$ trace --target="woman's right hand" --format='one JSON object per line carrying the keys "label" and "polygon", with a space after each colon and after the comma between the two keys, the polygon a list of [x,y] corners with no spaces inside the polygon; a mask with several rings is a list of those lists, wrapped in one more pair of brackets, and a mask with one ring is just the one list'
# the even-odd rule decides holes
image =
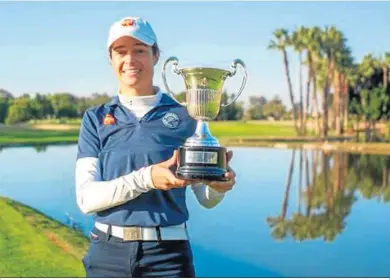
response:
{"label": "woman's right hand", "polygon": [[173,188],[179,188],[184,187],[194,182],[193,181],[185,180],[180,179],[175,176],[169,168],[173,166],[177,163],[178,159],[178,153],[176,149],[172,157],[166,161],[156,164],[152,165],[151,169],[151,173],[152,181],[156,189],[163,190],[169,190]]}

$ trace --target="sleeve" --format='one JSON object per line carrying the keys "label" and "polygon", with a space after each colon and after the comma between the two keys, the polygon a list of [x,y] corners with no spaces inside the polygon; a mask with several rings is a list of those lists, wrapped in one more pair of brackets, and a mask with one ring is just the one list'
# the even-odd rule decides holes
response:
{"label": "sleeve", "polygon": [[222,201],[225,196],[225,193],[221,193],[204,184],[199,184],[191,185],[191,188],[195,195],[199,203],[204,207],[209,209],[212,208],[216,207]]}
{"label": "sleeve", "polygon": [[115,179],[108,181],[103,181],[99,180],[98,171],[98,159],[100,148],[100,143],[96,128],[88,111],[84,114],[80,131],[76,164],[75,173],[76,194],[77,204],[80,210],[85,214],[89,214],[108,209],[125,203],[155,188],[151,178],[151,166],[145,167]]}
{"label": "sleeve", "polygon": [[99,153],[100,147],[100,142],[96,126],[93,121],[90,115],[90,111],[86,111],[83,116],[79,135],[78,146],[77,159],[89,157],[97,158]]}
{"label": "sleeve", "polygon": [[125,175],[109,181],[100,181],[96,180],[97,166],[98,159],[89,157],[90,158],[82,158],[77,160],[75,173],[77,205],[84,214],[89,214],[101,211],[123,204],[139,196],[143,193],[147,192],[155,188],[151,178],[151,166],[145,167]]}

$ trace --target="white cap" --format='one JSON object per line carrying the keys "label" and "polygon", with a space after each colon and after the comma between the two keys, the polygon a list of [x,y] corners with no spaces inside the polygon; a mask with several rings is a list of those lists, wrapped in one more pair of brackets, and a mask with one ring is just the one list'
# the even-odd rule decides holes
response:
{"label": "white cap", "polygon": [[156,36],[149,22],[139,17],[125,17],[118,21],[113,24],[110,29],[108,38],[107,47],[109,50],[114,41],[124,36],[128,36],[136,39],[146,44],[146,45],[153,46],[157,41]]}

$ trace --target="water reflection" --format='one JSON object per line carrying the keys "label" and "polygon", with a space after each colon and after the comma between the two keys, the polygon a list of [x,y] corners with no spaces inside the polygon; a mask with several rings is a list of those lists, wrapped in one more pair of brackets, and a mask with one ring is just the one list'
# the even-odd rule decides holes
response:
{"label": "water reflection", "polygon": [[42,152],[46,152],[48,145],[44,145],[44,144],[42,145],[34,145],[33,147],[36,151],[38,153]]}
{"label": "water reflection", "polygon": [[[332,153],[301,149],[292,150],[284,149],[231,147],[234,152],[233,165],[238,175],[236,187],[219,206],[212,210],[202,208],[190,190],[186,196],[190,213],[189,230],[194,250],[195,262],[200,277],[284,277],[383,277],[389,275],[390,260],[387,256],[390,249],[388,219],[390,214],[389,199],[389,157],[385,156]],[[0,196],[9,197],[30,206],[87,235],[93,224],[92,216],[82,214],[76,204],[74,180],[74,166],[77,154],[77,145],[50,145],[45,149],[36,149],[29,147],[7,148],[0,153]]]}
{"label": "water reflection", "polygon": [[[375,199],[379,202],[390,202],[389,172],[390,164],[390,157],[386,156],[352,154],[340,152],[324,152],[317,150],[292,150],[291,158],[287,175],[280,215],[267,217],[267,222],[271,230],[272,237],[278,241],[290,237],[298,241],[311,240],[320,238],[328,242],[332,242],[342,233],[346,226],[346,221],[354,204],[360,196],[365,199]],[[298,198],[297,209],[293,209],[290,215],[287,215],[292,192],[291,187],[293,174],[296,167],[296,153],[299,153],[299,167]]]}
{"label": "water reflection", "polygon": [[64,147],[69,146],[73,146],[76,144],[70,143],[59,143],[57,144],[53,143],[47,144],[41,143],[43,144],[25,144],[5,145],[1,145],[0,143],[0,154],[3,150],[7,149],[22,148],[30,148],[34,149],[37,153],[46,152],[48,148],[49,147],[53,147],[57,146],[59,147],[63,146]]}

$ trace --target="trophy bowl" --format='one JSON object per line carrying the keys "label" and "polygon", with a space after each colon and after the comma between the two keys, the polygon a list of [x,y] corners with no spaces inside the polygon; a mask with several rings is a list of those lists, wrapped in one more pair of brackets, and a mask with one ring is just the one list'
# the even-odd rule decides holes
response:
{"label": "trophy bowl", "polygon": [[[225,107],[231,105],[241,94],[245,85],[247,77],[246,67],[243,61],[236,59],[231,64],[232,71],[223,69],[208,67],[191,67],[179,69],[178,64],[178,59],[175,57],[170,57],[165,62],[163,66],[162,75],[163,81],[167,91],[175,101],[179,103],[170,89],[166,80],[166,68],[168,64],[173,63],[173,73],[183,76],[186,88],[185,102],[180,104],[185,106],[190,116],[197,121],[197,125],[194,135],[188,138],[183,145],[178,148],[179,158],[176,174],[178,178],[190,180],[219,181],[223,181],[227,180],[224,175],[227,171],[226,147],[220,146],[218,139],[212,136],[209,129],[208,122],[214,120],[219,114],[221,107]],[[224,84],[227,78],[235,75],[237,65],[241,65],[244,70],[244,75],[242,83],[238,93],[230,103],[226,104],[221,104],[222,100],[222,92]]]}

